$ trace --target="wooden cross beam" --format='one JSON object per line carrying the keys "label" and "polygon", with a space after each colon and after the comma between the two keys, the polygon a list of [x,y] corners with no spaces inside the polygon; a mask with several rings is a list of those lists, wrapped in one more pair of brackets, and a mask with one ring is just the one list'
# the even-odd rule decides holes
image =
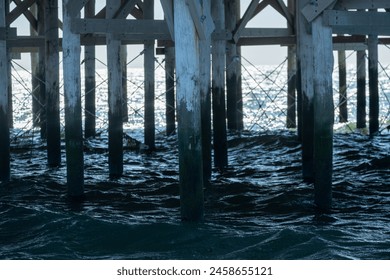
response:
{"label": "wooden cross beam", "polygon": [[199,0],[186,0],[192,19],[194,22],[196,30],[200,39],[204,40],[212,33],[215,28],[209,9],[203,9],[202,5],[200,4]]}
{"label": "wooden cross beam", "polygon": [[161,0],[161,3],[163,10],[165,18],[169,31],[171,35],[172,40],[174,41],[174,25],[173,6],[173,0]]}
{"label": "wooden cross beam", "polygon": [[34,29],[36,29],[37,23],[36,19],[35,18],[28,9],[30,7],[37,1],[35,0],[24,0],[23,2],[20,0],[14,0],[16,7],[9,13],[8,14],[6,18],[7,26],[10,26],[20,15],[24,14],[25,16],[30,22]]}

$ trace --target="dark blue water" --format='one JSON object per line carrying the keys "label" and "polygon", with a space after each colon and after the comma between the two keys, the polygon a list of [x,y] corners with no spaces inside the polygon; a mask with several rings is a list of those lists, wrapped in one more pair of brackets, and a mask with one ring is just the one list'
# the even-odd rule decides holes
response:
{"label": "dark blue water", "polygon": [[214,172],[210,188],[206,190],[205,221],[196,225],[180,222],[177,151],[175,138],[159,137],[157,152],[146,154],[131,150],[125,152],[125,175],[117,180],[109,180],[108,173],[106,138],[86,142],[85,163],[85,182],[86,200],[82,203],[73,203],[66,198],[65,165],[54,169],[46,167],[46,154],[43,141],[34,140],[34,150],[25,149],[20,144],[12,148],[12,181],[0,185],[0,259],[390,259],[390,138],[388,134],[372,138],[356,134],[335,134],[334,165],[333,210],[326,214],[318,212],[313,203],[313,185],[302,182],[300,167],[300,145],[293,132],[258,133],[252,132],[229,136],[229,170],[222,174]]}

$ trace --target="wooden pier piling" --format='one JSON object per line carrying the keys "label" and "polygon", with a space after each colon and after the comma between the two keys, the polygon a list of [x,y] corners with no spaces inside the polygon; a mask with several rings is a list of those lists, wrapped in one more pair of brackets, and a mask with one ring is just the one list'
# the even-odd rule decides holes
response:
{"label": "wooden pier piling", "polygon": [[[108,116],[109,121],[108,130],[108,136],[109,140],[108,144],[109,154],[109,175],[114,178],[123,175],[123,124],[122,117],[123,119],[122,108],[122,72],[120,54],[121,42],[117,35],[113,33],[109,33],[106,35],[107,55],[108,79],[108,105],[109,109]],[[121,2],[120,0],[108,0],[106,8],[106,18],[111,20],[120,6]]]}
{"label": "wooden pier piling", "polygon": [[[8,107],[8,82],[8,60],[6,38],[4,37],[0,37],[0,181],[8,181],[10,178],[10,133],[8,123],[8,114],[9,116]],[[6,22],[5,1],[0,1],[0,29],[5,36]]]}
{"label": "wooden pier piling", "polygon": [[179,174],[180,194],[181,216],[183,220],[190,221],[198,221],[203,219],[204,206],[203,157],[202,150],[201,127],[200,69],[200,63],[199,38],[187,2],[182,0],[174,0],[174,21],[175,43],[177,86],[178,139],[179,143]]}
{"label": "wooden pier piling", "polygon": [[127,45],[121,45],[121,52],[120,57],[121,61],[122,73],[122,111],[123,119],[122,117],[123,122],[128,122],[129,118],[128,117],[128,105],[127,86]]}
{"label": "wooden pier piling", "polygon": [[379,98],[378,75],[378,35],[368,35],[368,55],[369,65],[368,69],[369,79],[369,132],[371,136],[378,134],[379,130]]}
{"label": "wooden pier piling", "polygon": [[333,61],[332,29],[328,26],[324,26],[322,15],[319,15],[312,23],[313,55],[313,70],[314,96],[313,100],[314,106],[314,176],[315,202],[318,207],[323,210],[330,210],[332,203],[332,180],[333,158],[333,130],[334,116],[333,93],[332,81]]}
{"label": "wooden pier piling", "polygon": [[[154,44],[154,40],[146,40],[144,44],[144,84],[145,98],[144,103],[145,107],[144,116],[144,142],[147,146],[149,150],[155,150],[155,65]],[[144,19],[152,20],[154,17],[154,0],[144,0]]]}
{"label": "wooden pier piling", "polygon": [[65,100],[65,131],[66,153],[67,179],[68,195],[71,197],[79,197],[84,195],[84,169],[83,146],[82,117],[81,111],[81,86],[80,55],[81,51],[80,38],[79,34],[72,33],[71,28],[71,20],[78,15],[72,15],[70,11],[70,0],[63,0],[63,39],[62,43],[63,55],[64,98]]}
{"label": "wooden pier piling", "polygon": [[286,124],[287,122],[287,128],[296,128],[296,92],[296,79],[297,79],[296,75],[297,71],[296,60],[296,47],[294,46],[288,46],[288,77],[287,88],[288,86],[287,92],[288,90],[287,97],[287,119]]}
{"label": "wooden pier piling", "polygon": [[346,54],[345,50],[339,50],[338,53],[339,76],[339,122],[342,123],[348,122],[348,118],[347,93],[347,83]]}
{"label": "wooden pier piling", "polygon": [[45,108],[46,106],[47,149],[48,165],[54,167],[61,165],[61,145],[60,126],[59,81],[59,59],[58,14],[58,0],[42,0],[45,5],[45,42],[46,50],[45,60],[46,94],[46,99]]}
{"label": "wooden pier piling", "polygon": [[[214,166],[222,172],[227,167],[228,163],[226,120],[225,84],[225,67],[226,45],[225,40],[213,40],[212,45],[212,88],[213,136],[214,158]],[[211,3],[211,10],[216,30],[223,30],[225,27],[225,13],[224,0],[213,0]]]}
{"label": "wooden pier piling", "polygon": [[[95,58],[96,54],[95,45],[88,45],[84,47],[84,52],[85,92],[85,102],[84,113],[85,117],[84,122],[84,134],[86,138],[92,137],[96,136],[96,86],[96,77],[95,73],[96,69],[96,62]],[[92,18],[95,14],[95,0],[89,0],[86,5],[84,10],[85,18]]]}
{"label": "wooden pier piling", "polygon": [[356,127],[359,129],[366,128],[366,53],[363,49],[363,51],[357,51],[356,55],[357,75],[357,102]]}
{"label": "wooden pier piling", "polygon": [[[33,126],[35,127],[39,126],[40,105],[39,92],[39,87],[40,83],[38,75],[39,71],[39,53],[40,52],[36,51],[31,53],[30,57],[31,61],[31,72],[32,94],[32,116]],[[35,2],[30,8],[31,14],[36,18],[38,18],[38,8]],[[35,28],[30,25],[30,36],[38,36],[37,27]]]}
{"label": "wooden pier piling", "polygon": [[175,52],[174,47],[165,47],[165,68],[166,102],[166,135],[168,136],[172,135],[176,133],[176,127],[175,120],[176,122],[175,109],[175,77],[174,79],[175,73]]}

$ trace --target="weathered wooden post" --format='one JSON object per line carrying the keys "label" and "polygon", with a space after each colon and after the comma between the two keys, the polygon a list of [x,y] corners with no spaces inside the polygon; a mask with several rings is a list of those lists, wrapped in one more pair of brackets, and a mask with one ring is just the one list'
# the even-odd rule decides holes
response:
{"label": "weathered wooden post", "polygon": [[165,70],[166,92],[166,135],[169,136],[175,134],[176,125],[175,124],[175,82],[174,77],[175,73],[175,56],[174,51],[175,53],[174,47],[165,47]]}
{"label": "weathered wooden post", "polygon": [[[108,129],[109,137],[109,171],[110,177],[117,177],[123,175],[123,125],[122,116],[123,118],[122,109],[122,75],[120,59],[120,54],[121,42],[115,34],[109,33],[106,35],[107,53],[108,77],[108,103],[109,109],[108,113],[109,125]],[[122,0],[108,0],[106,8],[106,19],[112,19],[120,6]]]}
{"label": "weathered wooden post", "polygon": [[313,96],[314,91],[313,82],[313,55],[312,36],[307,32],[310,28],[308,23],[301,11],[311,0],[298,0],[296,9],[297,7],[296,17],[297,23],[296,27],[297,33],[297,43],[298,63],[300,70],[301,107],[301,113],[302,115],[300,128],[302,144],[302,169],[303,179],[306,181],[314,181],[314,168],[313,170],[314,162],[313,156],[314,130],[314,119]]}
{"label": "weathered wooden post", "polygon": [[[213,116],[213,135],[214,157],[214,166],[222,171],[227,167],[228,163],[227,141],[226,120],[225,88],[225,65],[226,45],[225,40],[214,39],[212,45],[212,94]],[[224,30],[225,26],[225,15],[224,0],[211,1],[211,8],[216,30]]]}
{"label": "weathered wooden post", "polygon": [[[39,125],[40,103],[39,96],[39,86],[40,84],[38,76],[39,70],[39,52],[33,52],[30,54],[31,64],[31,71],[32,93],[32,116],[33,126],[36,127]],[[30,7],[30,11],[32,15],[36,18],[38,18],[38,11],[37,4],[35,3]],[[30,24],[30,35],[33,36],[37,36],[38,34],[37,30]]]}
{"label": "weathered wooden post", "polygon": [[183,220],[192,221],[198,221],[203,219],[204,192],[203,171],[201,124],[201,102],[200,91],[201,93],[200,70],[200,53],[199,38],[206,32],[202,29],[201,18],[192,15],[197,12],[196,6],[199,2],[192,0],[174,0],[174,21],[175,49],[177,84],[177,102],[178,124],[179,158],[179,166],[181,209],[181,216]]}
{"label": "weathered wooden post", "polygon": [[369,67],[368,71],[369,77],[369,132],[371,136],[378,134],[379,130],[379,99],[378,76],[378,35],[368,35],[368,53]]}
{"label": "weathered wooden post", "polygon": [[[47,134],[46,119],[46,70],[45,66],[46,62],[46,54],[45,45],[43,45],[38,47],[39,58],[38,63],[38,71],[37,76],[39,80],[39,90],[38,94],[39,100],[39,117],[40,135],[42,139],[45,139]],[[45,5],[46,5],[45,1],[39,1],[36,3],[38,8],[37,15],[37,26],[38,36],[45,36]]]}
{"label": "weathered wooden post", "polygon": [[79,17],[79,12],[78,15],[71,15],[71,0],[63,0],[63,39],[62,43],[63,55],[64,96],[65,100],[65,131],[66,153],[67,179],[68,195],[71,197],[78,197],[83,196],[84,190],[84,173],[83,150],[82,116],[81,111],[81,88],[80,55],[81,51],[80,40],[80,35],[72,33],[71,28],[71,22],[73,18]]}
{"label": "weathered wooden post", "polygon": [[[211,34],[206,34],[205,38],[200,38],[200,76],[200,84],[201,106],[201,116],[202,138],[203,159],[204,177],[204,184],[208,187],[212,172],[211,147],[211,79]],[[202,9],[203,7],[202,16],[207,15],[211,17],[211,4],[210,0],[203,0]]]}
{"label": "weathered wooden post", "polygon": [[357,61],[356,66],[357,64],[357,106],[356,127],[359,129],[366,128],[366,53],[363,49],[362,51],[357,51],[356,57]]}
{"label": "weathered wooden post", "polygon": [[[287,128],[297,128],[296,119],[296,113],[297,109],[296,102],[296,84],[297,76],[296,45],[288,45],[288,67],[287,71],[288,76],[287,91],[287,117],[286,124]],[[290,13],[295,14],[295,1],[291,0],[288,0],[288,9]],[[294,27],[289,25],[290,30],[294,29]]]}
{"label": "weathered wooden post", "polygon": [[[241,58],[240,47],[233,41],[228,41],[226,44],[226,80],[227,102],[227,121],[228,129],[235,130],[242,130],[243,128],[242,94],[241,83]],[[225,18],[226,30],[231,33],[235,30],[237,23],[240,19],[240,0],[225,0]]]}
{"label": "weathered wooden post", "polygon": [[46,50],[45,48],[46,55],[45,68],[47,69],[46,73],[46,111],[47,143],[48,166],[59,166],[61,162],[61,148],[60,125],[59,102],[59,48],[58,25],[58,0],[44,0],[45,6],[45,42]]}
{"label": "weathered wooden post", "polygon": [[128,100],[127,95],[127,45],[121,45],[121,52],[120,59],[121,57],[122,77],[122,106],[123,122],[128,122],[128,108],[127,104]]}
{"label": "weathered wooden post", "polygon": [[314,107],[314,172],[315,202],[318,207],[323,210],[330,210],[332,202],[332,184],[333,152],[333,130],[334,116],[333,93],[332,83],[333,59],[332,28],[324,25],[321,14],[312,23],[313,67],[314,97],[313,101]]}
{"label": "weathered wooden post", "polygon": [[339,50],[338,53],[339,76],[339,121],[342,123],[348,122],[348,117],[347,98],[347,82],[346,61],[346,55],[345,50]]}
{"label": "weathered wooden post", "polygon": [[[145,96],[144,127],[144,141],[150,150],[154,150],[155,148],[155,86],[155,71],[154,40],[147,40],[144,44],[144,76],[145,80],[144,85]],[[154,19],[154,0],[145,0],[144,3],[144,19]]]}
{"label": "weathered wooden post", "polygon": [[[85,121],[84,134],[86,138],[97,136],[96,135],[96,86],[96,82],[95,73],[96,69],[95,52],[95,45],[86,45],[84,48],[84,58],[85,80],[85,110],[84,114],[85,116],[84,123]],[[86,4],[84,10],[85,18],[92,18],[95,14],[95,0],[89,0]]]}
{"label": "weathered wooden post", "polygon": [[0,58],[0,181],[8,181],[10,178],[10,139],[8,123],[8,80],[8,60],[6,40],[6,20],[5,5],[5,1],[0,1]]}

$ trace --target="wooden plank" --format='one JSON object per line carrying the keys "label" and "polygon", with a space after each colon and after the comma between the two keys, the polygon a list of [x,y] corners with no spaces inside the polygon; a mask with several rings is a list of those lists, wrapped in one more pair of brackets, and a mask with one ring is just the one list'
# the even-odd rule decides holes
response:
{"label": "wooden plank", "polygon": [[282,37],[254,37],[240,38],[240,39],[237,43],[238,46],[245,46],[266,45],[294,45],[296,42],[296,37],[294,36],[286,36]]}
{"label": "wooden plank", "polygon": [[175,108],[175,58],[174,51],[175,53],[174,47],[165,47],[165,69],[166,103],[166,135],[169,136],[176,134],[176,126],[175,121],[176,123]]}
{"label": "wooden plank", "polygon": [[[123,175],[123,128],[122,115],[123,117],[122,108],[122,75],[120,59],[120,52],[121,42],[112,34],[107,34],[106,41],[107,39],[107,57],[108,79],[108,104],[109,110],[108,115],[109,123],[108,127],[109,139],[108,143],[109,155],[109,175],[114,178]],[[120,0],[111,0],[107,2],[107,11],[106,15],[107,19],[111,19],[121,4]]]}
{"label": "wooden plank", "polygon": [[[31,27],[36,31],[37,31],[37,20],[36,18],[31,11],[27,10],[26,9],[23,13],[26,18],[30,23]],[[14,0],[15,4],[19,5],[23,5],[22,4],[21,0]],[[32,4],[31,7],[33,6]]]}
{"label": "wooden plank", "polygon": [[204,211],[203,169],[201,131],[200,93],[199,58],[199,38],[192,18],[187,5],[184,0],[174,0],[175,36],[176,71],[177,79],[177,102],[178,124],[179,171],[180,199],[181,216],[182,220],[191,221],[199,221],[203,219]]}
{"label": "wooden plank", "polygon": [[239,22],[236,29],[233,32],[233,38],[235,42],[239,42],[238,41],[241,36],[242,31],[245,29],[246,25],[253,16],[254,13],[258,5],[259,1],[260,0],[252,0],[245,12],[242,18]]}
{"label": "wooden plank", "polygon": [[368,59],[369,93],[369,132],[371,136],[377,135],[379,132],[379,89],[378,78],[379,80],[378,73],[378,35],[368,35]]}
{"label": "wooden plank", "polygon": [[70,0],[66,2],[67,7],[66,7],[69,12],[70,19],[71,18],[76,17],[80,12],[83,7],[87,4],[89,0]]}
{"label": "wooden plank", "polygon": [[348,105],[347,92],[347,78],[346,59],[346,55],[345,50],[339,50],[338,53],[339,76],[339,105],[338,103],[339,111],[339,122],[342,123],[348,122],[348,110],[347,103]]}
{"label": "wooden plank", "polygon": [[322,14],[322,12],[330,7],[334,4],[335,4],[336,0],[313,0],[308,3],[301,11],[302,13],[305,17],[308,22],[312,21],[320,15]]}
{"label": "wooden plank", "polygon": [[[8,75],[8,65],[7,44],[5,38],[0,38],[0,105],[0,182],[4,182],[10,180],[10,133],[8,125],[9,112],[8,111],[9,107],[8,100],[8,82],[9,84]],[[5,1],[0,1],[0,26],[4,31],[6,27],[6,12]]]}
{"label": "wooden plank", "polygon": [[264,0],[260,2],[257,6],[252,16],[252,18],[256,16],[257,15],[269,5],[275,0]]}
{"label": "wooden plank", "polygon": [[197,31],[198,35],[201,40],[205,40],[213,31],[215,27],[209,10],[204,8],[200,3],[200,1],[196,0],[188,0],[184,1],[186,2],[188,6]]}
{"label": "wooden plank", "polygon": [[289,27],[293,27],[295,25],[294,22],[293,17],[286,5],[283,1],[284,0],[276,0],[276,1],[280,8],[280,12],[283,17],[285,17],[289,25]]}
{"label": "wooden plank", "polygon": [[357,100],[356,119],[356,128],[361,129],[366,128],[366,52],[363,50],[356,53],[356,59],[357,71],[356,75],[357,83],[356,81],[357,87],[357,91],[356,96]]}
{"label": "wooden plank", "polygon": [[324,12],[324,23],[327,25],[332,27],[334,33],[341,34],[347,34],[364,35],[368,34],[379,35],[390,35],[390,13],[368,11],[370,12],[352,11],[344,11],[328,10]]}
{"label": "wooden plank", "polygon": [[165,20],[167,24],[169,31],[171,35],[172,40],[174,41],[174,27],[173,8],[173,0],[161,0],[161,3],[164,13]]}
{"label": "wooden plank", "polygon": [[292,36],[294,35],[292,31],[286,28],[244,28],[241,33],[241,37],[254,37],[258,38],[265,37],[281,37],[286,36],[284,37]]}
{"label": "wooden plank", "polygon": [[338,0],[337,5],[335,8],[342,10],[343,9],[375,9],[386,8],[390,8],[390,2],[387,0]]}
{"label": "wooden plank", "polygon": [[66,155],[67,177],[67,184],[68,194],[71,198],[82,197],[84,194],[84,168],[83,145],[82,121],[81,106],[81,87],[80,54],[81,50],[80,41],[80,35],[72,33],[70,29],[71,18],[74,16],[79,16],[79,12],[72,16],[73,10],[67,10],[72,6],[68,5],[73,1],[67,0],[63,0],[63,39],[62,43],[63,53],[63,67],[64,89],[65,119],[65,135]]}

